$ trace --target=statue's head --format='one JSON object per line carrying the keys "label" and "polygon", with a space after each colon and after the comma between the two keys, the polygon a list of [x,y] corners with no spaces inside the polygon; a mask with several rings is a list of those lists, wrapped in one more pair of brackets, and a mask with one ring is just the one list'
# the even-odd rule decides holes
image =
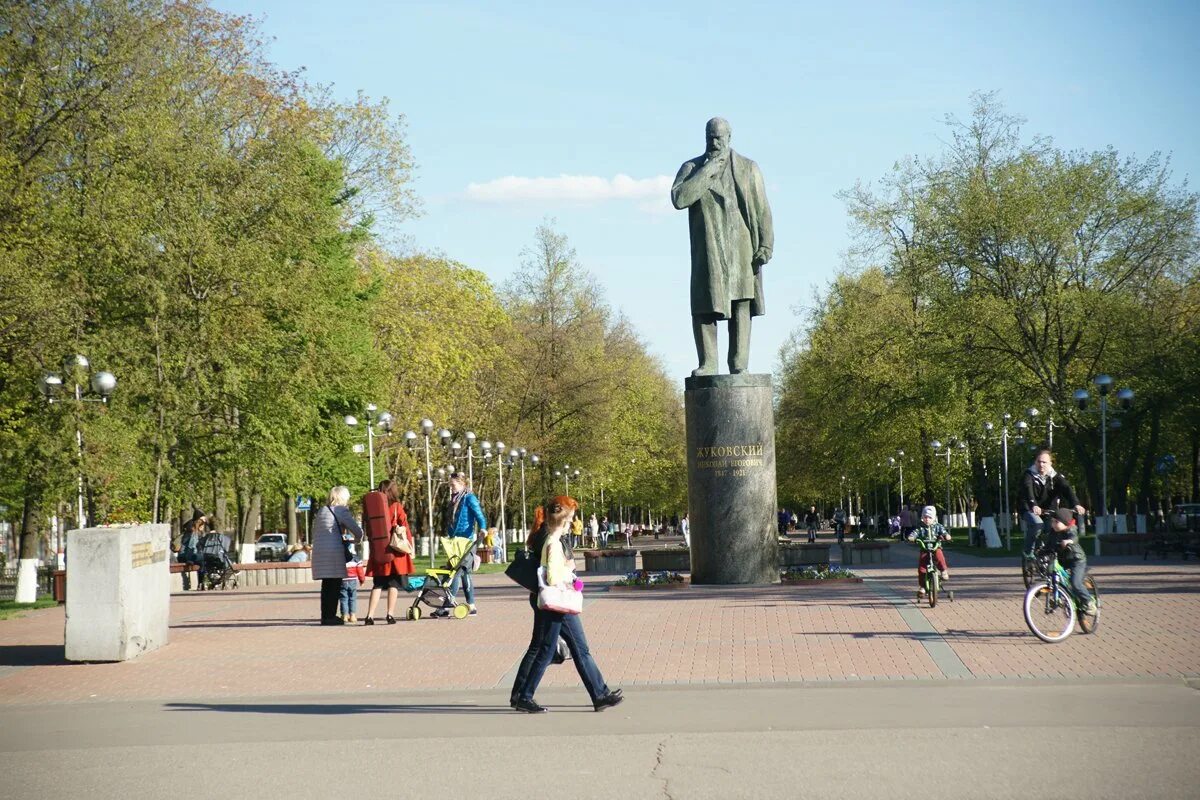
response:
{"label": "statue's head", "polygon": [[709,120],[706,125],[707,152],[711,154],[723,151],[728,149],[731,135],[731,127],[725,119],[717,117]]}

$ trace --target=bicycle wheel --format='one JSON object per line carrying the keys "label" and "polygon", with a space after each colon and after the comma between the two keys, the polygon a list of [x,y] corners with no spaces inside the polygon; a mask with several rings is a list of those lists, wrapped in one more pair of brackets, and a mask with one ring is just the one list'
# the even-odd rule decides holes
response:
{"label": "bicycle wheel", "polygon": [[1072,633],[1075,623],[1075,607],[1067,592],[1060,587],[1052,591],[1050,583],[1040,582],[1034,584],[1026,594],[1024,602],[1024,616],[1028,627],[1039,639],[1051,643],[1063,641]]}
{"label": "bicycle wheel", "polygon": [[1087,575],[1084,580],[1084,585],[1092,597],[1095,602],[1095,610],[1091,613],[1081,610],[1078,616],[1079,627],[1082,633],[1092,633],[1098,628],[1099,622],[1099,604],[1100,600],[1098,590],[1094,580],[1091,575]]}
{"label": "bicycle wheel", "polygon": [[937,598],[939,590],[939,576],[932,563],[926,574],[927,590],[927,596],[929,607],[934,608],[937,603]]}
{"label": "bicycle wheel", "polygon": [[1022,556],[1022,576],[1025,588],[1028,590],[1032,585],[1037,574],[1036,563],[1033,559]]}

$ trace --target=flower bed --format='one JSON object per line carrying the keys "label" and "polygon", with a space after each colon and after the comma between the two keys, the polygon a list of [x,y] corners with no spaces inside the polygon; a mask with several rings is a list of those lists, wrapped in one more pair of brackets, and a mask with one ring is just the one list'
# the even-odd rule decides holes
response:
{"label": "flower bed", "polygon": [[673,548],[649,549],[641,551],[642,569],[648,571],[690,571],[690,550],[685,547],[671,547]]}
{"label": "flower bed", "polygon": [[823,568],[806,567],[799,569],[786,569],[781,572],[781,579],[784,583],[823,582],[861,583],[863,579],[851,571],[838,567],[831,568],[827,566]]}
{"label": "flower bed", "polygon": [[617,581],[611,588],[615,590],[636,590],[645,589],[654,590],[684,588],[689,585],[689,579],[677,572],[665,571],[652,572],[645,570],[631,571],[623,578]]}
{"label": "flower bed", "polygon": [[636,551],[623,549],[608,549],[606,550],[587,550],[583,551],[586,572],[593,574],[626,574],[636,570]]}

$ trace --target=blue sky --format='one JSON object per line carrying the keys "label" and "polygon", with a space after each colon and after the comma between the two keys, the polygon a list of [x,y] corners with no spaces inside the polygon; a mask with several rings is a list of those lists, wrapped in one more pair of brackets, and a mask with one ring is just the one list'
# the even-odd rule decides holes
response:
{"label": "blue sky", "polygon": [[1112,145],[1124,155],[1170,154],[1177,182],[1200,180],[1200,4],[1189,2],[911,2],[907,3],[607,2],[398,2],[283,0],[219,0],[216,8],[261,17],[271,58],[283,68],[306,67],[308,78],[349,99],[360,89],[406,114],[424,216],[401,227],[414,243],[482,270],[499,285],[514,271],[539,222],[553,216],[613,306],[623,311],[679,383],[695,364],[686,287],[689,269],[686,213],[670,210],[665,188],[682,162],[703,152],[704,122],[722,115],[732,123],[734,149],[760,163],[775,219],[776,249],[765,273],[768,315],[754,322],[751,371],[774,370],[780,346],[799,322],[795,312],[836,274],[850,240],[846,210],[835,194],[860,180],[875,181],[904,155],[937,153],[946,137],[943,115],[968,116],[972,91],[997,90],[1008,111],[1026,118],[1025,134],[1050,135],[1061,148],[1093,150]]}

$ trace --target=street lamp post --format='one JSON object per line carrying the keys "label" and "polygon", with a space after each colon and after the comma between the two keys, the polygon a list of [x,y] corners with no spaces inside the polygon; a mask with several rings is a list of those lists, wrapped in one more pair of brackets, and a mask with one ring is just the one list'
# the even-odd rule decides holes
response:
{"label": "street lamp post", "polygon": [[467,445],[468,469],[468,486],[473,492],[473,450],[476,439],[476,434],[472,431],[467,431],[464,435]]}
{"label": "street lamp post", "polygon": [[[73,398],[80,410],[84,402],[99,402],[106,405],[118,382],[112,372],[100,371],[93,374],[88,382],[95,397],[87,397],[80,380],[90,365],[89,359],[80,354],[75,354],[64,359],[64,370],[73,382]],[[76,418],[77,492],[76,519],[79,529],[87,527],[84,503],[83,480],[83,447],[81,427],[78,414]],[[48,403],[63,402],[55,396],[56,392],[63,388],[63,377],[49,372],[41,378],[41,389]],[[158,510],[155,507],[154,513],[156,521]]]}
{"label": "street lamp post", "polygon": [[898,468],[899,472],[899,504],[902,509],[905,505],[904,494],[904,477],[903,464],[904,450],[897,450],[897,457],[889,457],[888,462],[891,467]]}
{"label": "street lamp post", "polygon": [[[1105,521],[1102,530],[1098,523],[1094,549],[1095,556],[1100,556],[1100,533],[1110,533],[1111,520],[1107,500],[1107,430],[1108,426],[1107,415],[1108,408],[1107,397],[1111,390],[1114,382],[1113,378],[1106,374],[1102,374],[1093,379],[1101,397],[1100,398],[1102,465],[1101,487],[1101,515]],[[1131,407],[1134,396],[1133,389],[1123,388],[1116,393],[1123,411]],[[1081,411],[1085,409],[1090,395],[1085,389],[1075,390],[1074,397]]]}
{"label": "street lamp post", "polygon": [[[1053,450],[1053,440],[1054,430],[1056,426],[1053,420],[1053,401],[1049,400],[1050,408],[1047,414],[1047,447]],[[1041,413],[1036,407],[1031,407],[1026,410],[1027,415],[1030,419],[1032,424],[1036,424],[1037,418]]]}
{"label": "street lamp post", "polygon": [[[426,535],[432,567],[434,562],[435,552],[433,535],[434,531],[433,512],[432,466],[430,452],[430,437],[434,429],[434,424],[429,418],[421,419],[420,428],[424,442],[425,468],[425,473],[427,488],[427,528]],[[411,430],[405,433],[405,444],[411,449],[416,445],[417,434]]]}
{"label": "street lamp post", "polygon": [[505,455],[508,449],[505,443],[501,441],[497,441],[495,446],[499,457],[497,458],[499,479],[500,520],[499,531],[502,541],[506,541],[506,507],[505,502],[504,479]]}
{"label": "street lamp post", "polygon": [[521,494],[521,521],[522,539],[524,542],[528,538],[526,489],[525,478],[525,463],[528,456],[533,466],[537,466],[539,459],[537,455],[528,455],[526,448],[519,448],[517,452],[520,468]]}

